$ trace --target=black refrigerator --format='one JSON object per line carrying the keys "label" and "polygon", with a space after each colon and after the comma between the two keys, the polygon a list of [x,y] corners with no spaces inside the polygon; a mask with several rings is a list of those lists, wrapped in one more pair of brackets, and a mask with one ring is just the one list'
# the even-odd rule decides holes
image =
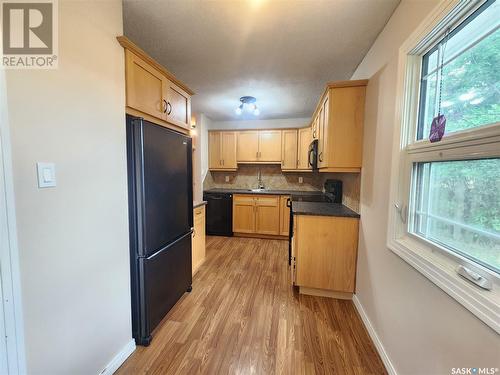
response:
{"label": "black refrigerator", "polygon": [[151,342],[153,330],[184,293],[191,290],[192,278],[191,237],[193,225],[192,160],[191,138],[143,119],[127,115],[126,121],[130,242],[131,271],[132,319],[133,336],[137,344],[147,346]]}

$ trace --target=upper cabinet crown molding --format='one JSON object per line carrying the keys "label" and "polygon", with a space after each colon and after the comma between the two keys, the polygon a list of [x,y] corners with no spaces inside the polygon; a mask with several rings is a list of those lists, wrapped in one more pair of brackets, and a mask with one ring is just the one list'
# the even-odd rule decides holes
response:
{"label": "upper cabinet crown molding", "polygon": [[132,115],[139,116],[156,123],[185,133],[189,133],[191,118],[191,96],[194,92],[127,38],[122,36],[116,38],[125,50],[126,102],[126,112]]}

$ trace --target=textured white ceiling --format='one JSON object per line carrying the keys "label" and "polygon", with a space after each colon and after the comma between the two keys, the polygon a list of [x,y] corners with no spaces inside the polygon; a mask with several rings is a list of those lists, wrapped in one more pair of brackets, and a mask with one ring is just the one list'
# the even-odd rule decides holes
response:
{"label": "textured white ceiling", "polygon": [[327,81],[349,79],[398,4],[400,0],[223,0],[212,1],[191,0],[124,0],[124,33],[197,93],[193,99],[193,111],[204,113],[214,120],[227,120],[255,118],[251,115],[237,117],[234,112],[241,96],[247,95],[256,96],[262,119],[304,117],[310,116]]}

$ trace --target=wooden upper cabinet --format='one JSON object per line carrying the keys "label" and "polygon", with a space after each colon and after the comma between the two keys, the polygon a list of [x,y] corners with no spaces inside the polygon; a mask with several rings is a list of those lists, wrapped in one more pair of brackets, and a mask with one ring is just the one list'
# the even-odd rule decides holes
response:
{"label": "wooden upper cabinet", "polygon": [[126,106],[126,112],[135,116],[139,116],[163,126],[169,127],[187,134],[190,128],[191,114],[191,97],[194,93],[160,64],[153,59],[144,51],[123,35],[116,38],[125,50]]}
{"label": "wooden upper cabinet", "polygon": [[313,117],[313,123],[318,129],[318,166],[320,172],[360,172],[362,163],[362,154],[364,111],[367,80],[358,80],[329,83],[317,107]]}
{"label": "wooden upper cabinet", "polygon": [[237,162],[257,162],[259,153],[259,131],[240,131],[237,135]]}
{"label": "wooden upper cabinet", "polygon": [[259,151],[258,162],[275,162],[280,163],[282,154],[281,151],[281,130],[259,130]]}
{"label": "wooden upper cabinet", "polygon": [[222,169],[222,157],[221,136],[221,132],[208,132],[208,145],[209,165],[209,169]]}
{"label": "wooden upper cabinet", "polygon": [[290,213],[290,207],[287,206],[287,201],[291,198],[288,196],[280,196],[280,235],[287,236],[289,235]]}
{"label": "wooden upper cabinet", "polygon": [[298,148],[297,152],[298,154],[297,169],[302,170],[307,170],[311,171],[312,170],[309,164],[308,159],[309,155],[308,153],[310,144],[312,141],[312,127],[304,128],[298,130]]}
{"label": "wooden upper cabinet", "polygon": [[259,196],[256,200],[256,233],[262,234],[273,235],[280,235],[280,215],[279,196]]}
{"label": "wooden upper cabinet", "polygon": [[313,119],[311,124],[311,128],[312,134],[311,132],[312,138],[313,139],[318,139],[319,131],[319,117],[316,115]]}
{"label": "wooden upper cabinet", "polygon": [[164,95],[166,99],[166,109],[166,120],[174,125],[188,129],[190,128],[191,116],[191,98],[189,94],[173,83],[168,80],[165,85],[165,89],[166,91]]}
{"label": "wooden upper cabinet", "polygon": [[237,168],[236,157],[236,132],[210,131],[209,134],[208,148],[209,162],[209,169],[214,170],[234,170]]}
{"label": "wooden upper cabinet", "polygon": [[125,50],[126,64],[126,105],[160,119],[165,119],[163,98],[164,98],[165,77],[156,69],[130,51]]}
{"label": "wooden upper cabinet", "polygon": [[221,132],[221,138],[222,150],[221,152],[223,168],[226,169],[237,169],[236,150],[236,146],[237,142],[236,137],[236,132]]}
{"label": "wooden upper cabinet", "polygon": [[329,125],[328,116],[329,110],[328,106],[329,104],[329,100],[328,96],[326,96],[321,106],[319,113],[319,128],[318,151],[318,167],[321,168],[327,166],[328,155],[328,123]]}
{"label": "wooden upper cabinet", "polygon": [[297,167],[297,153],[298,149],[297,145],[298,139],[298,131],[294,129],[295,130],[282,130],[282,141],[281,150],[282,154],[281,161],[281,168],[284,170],[295,170]]}
{"label": "wooden upper cabinet", "polygon": [[281,130],[256,130],[254,131],[239,131],[237,137],[237,162],[244,163],[281,163]]}

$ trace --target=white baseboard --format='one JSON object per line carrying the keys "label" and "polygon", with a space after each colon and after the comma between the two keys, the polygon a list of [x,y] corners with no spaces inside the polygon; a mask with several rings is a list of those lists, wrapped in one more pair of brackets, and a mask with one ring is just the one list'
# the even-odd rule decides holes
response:
{"label": "white baseboard", "polygon": [[389,374],[390,375],[398,375],[382,343],[375,330],[364,309],[361,303],[355,294],[352,299],[352,300],[357,310],[360,315],[365,326],[379,354]]}
{"label": "white baseboard", "polygon": [[135,351],[136,347],[134,339],[131,339],[122,349],[108,364],[100,373],[99,375],[112,375],[125,361],[131,354]]}

